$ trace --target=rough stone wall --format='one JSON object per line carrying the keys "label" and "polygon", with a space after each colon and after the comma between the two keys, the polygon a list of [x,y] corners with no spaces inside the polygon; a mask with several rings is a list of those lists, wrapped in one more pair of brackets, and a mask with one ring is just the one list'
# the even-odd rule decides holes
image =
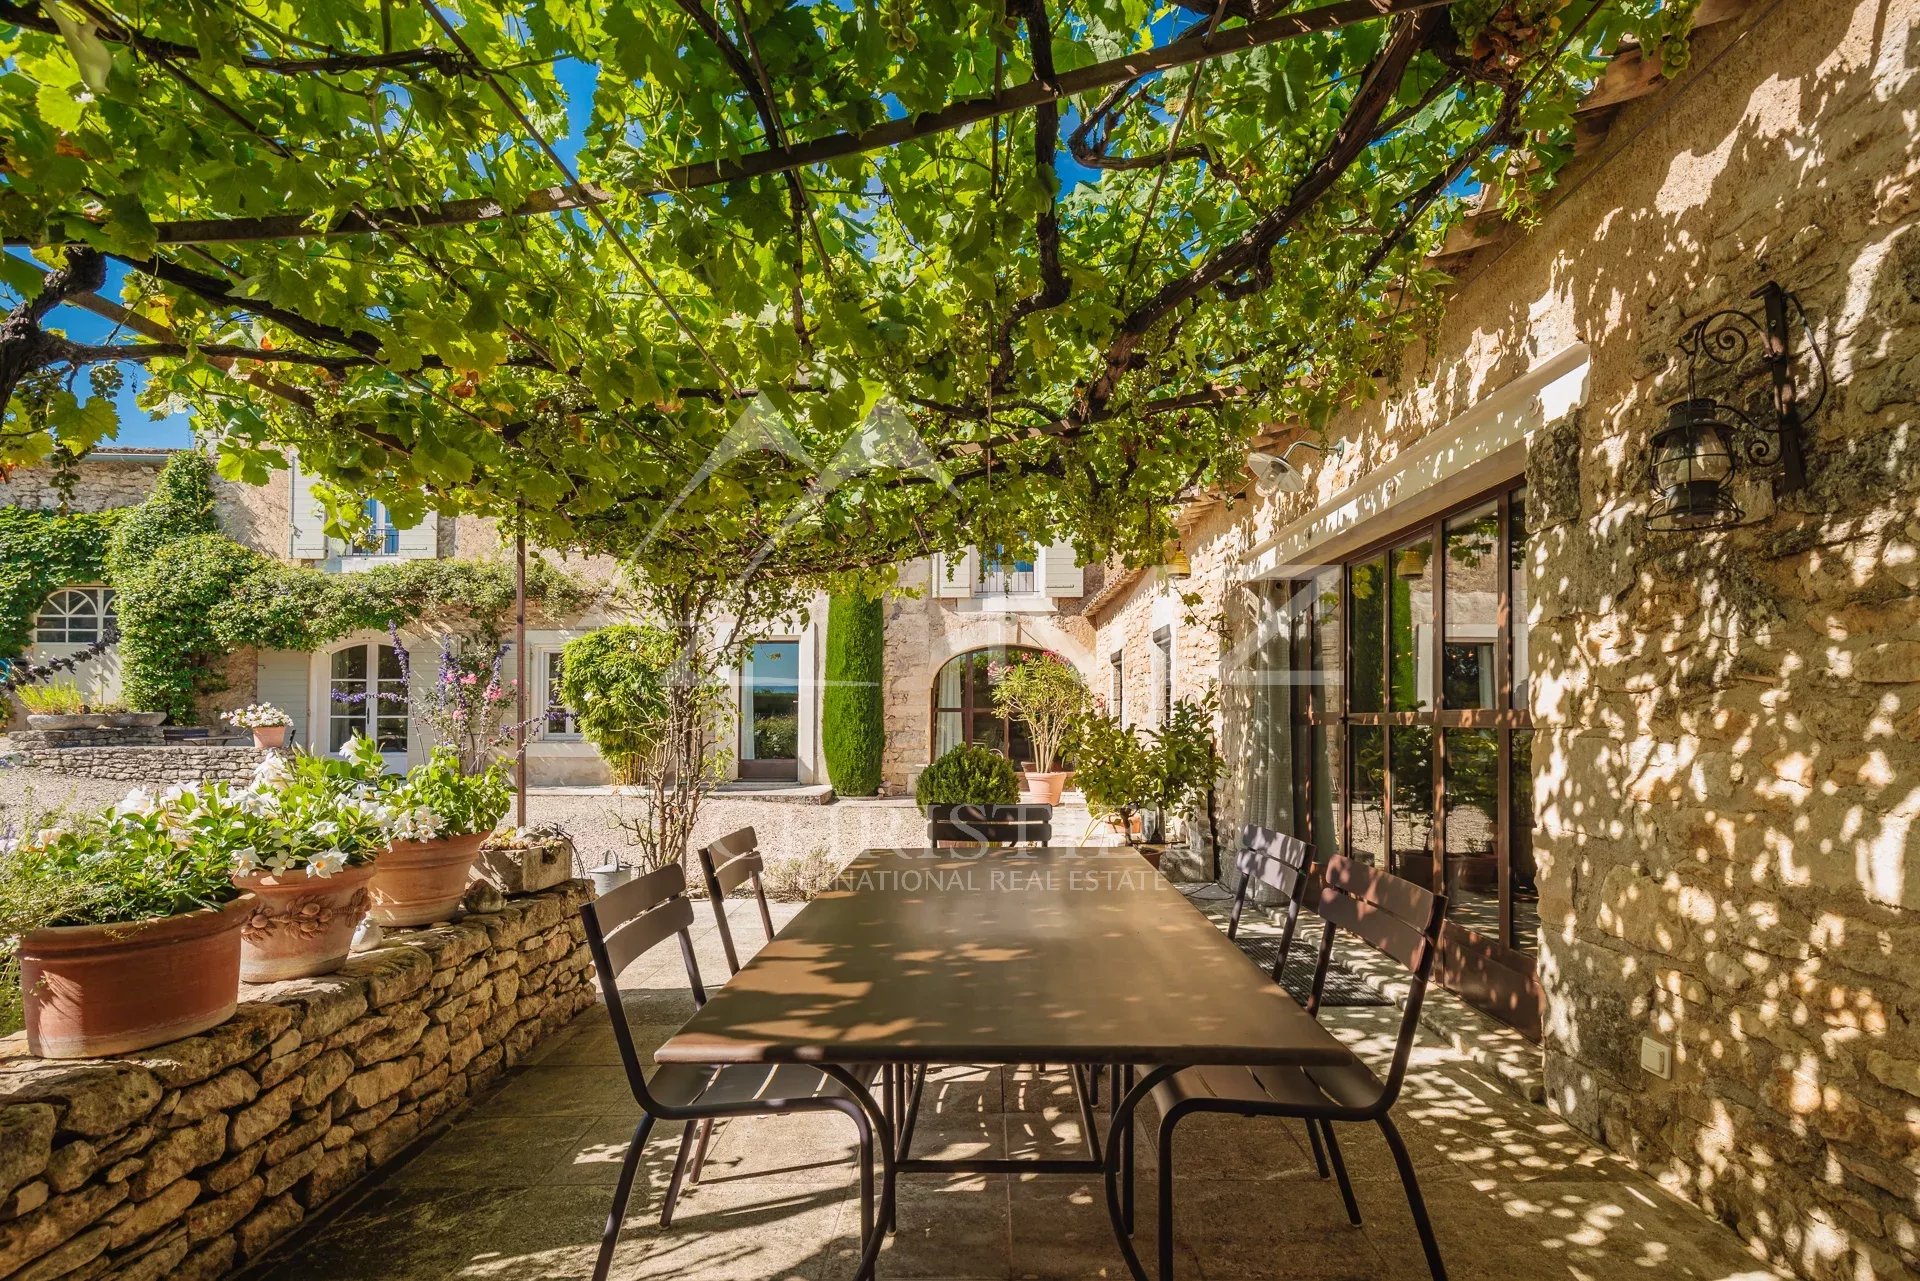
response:
{"label": "rough stone wall", "polygon": [[53,772],[66,776],[148,785],[224,780],[244,783],[266,753],[249,746],[116,746],[51,748],[21,743],[29,734],[12,735],[12,750],[6,755],[14,765]]}
{"label": "rough stone wall", "polygon": [[[1538,227],[1473,263],[1431,344],[1407,351],[1381,399],[1335,418],[1328,435],[1349,442],[1344,459],[1310,464],[1307,494],[1260,503],[1217,536],[1232,556],[1321,504],[1546,358],[1582,341],[1592,350],[1585,406],[1529,441],[1535,812],[1549,1103],[1582,1130],[1639,1161],[1770,1257],[1822,1280],[1911,1277],[1920,1266],[1920,704],[1920,154],[1911,121],[1920,87],[1920,5],[1911,0],[1848,0],[1838,4],[1766,5],[1697,37],[1691,69],[1614,119],[1608,144],[1571,166]],[[1763,485],[1743,491],[1754,526],[1718,535],[1652,535],[1646,530],[1648,439],[1685,383],[1673,346],[1689,324],[1772,279],[1799,294],[1831,367],[1832,387],[1811,423],[1808,490],[1775,503]],[[1254,613],[1238,575],[1203,572],[1194,542],[1194,588],[1223,604],[1230,655]],[[1671,1080],[1640,1070],[1643,1034],[1673,1046]],[[1102,611],[1102,646],[1131,625]]]}
{"label": "rough stone wall", "polygon": [[32,509],[98,511],[137,504],[145,498],[171,450],[156,450],[129,458],[88,458],[75,466],[76,482],[70,503],[65,502],[62,494],[54,487],[52,470],[45,467],[22,467],[0,482],[0,505]]}
{"label": "rough stone wall", "polygon": [[574,911],[591,893],[578,881],[509,903],[502,913],[401,933],[331,976],[247,988],[236,1018],[212,1031],[126,1058],[59,1062],[26,1058],[22,1035],[0,1041],[0,1275],[14,1281],[110,1277],[118,1281],[215,1278],[256,1259],[332,1198],[391,1158],[596,999],[583,930]]}
{"label": "rough stone wall", "polygon": [[932,709],[933,683],[941,666],[955,655],[995,644],[1048,648],[1075,664],[1094,689],[1103,672],[1092,658],[1093,623],[1084,615],[1083,602],[1099,589],[1101,570],[1096,566],[1084,567],[1084,597],[1055,598],[1051,611],[986,611],[971,600],[939,599],[933,595],[931,560],[918,559],[900,566],[898,589],[886,600],[884,667],[886,740],[882,763],[884,786],[894,790],[908,789],[919,768],[930,762],[933,743]]}

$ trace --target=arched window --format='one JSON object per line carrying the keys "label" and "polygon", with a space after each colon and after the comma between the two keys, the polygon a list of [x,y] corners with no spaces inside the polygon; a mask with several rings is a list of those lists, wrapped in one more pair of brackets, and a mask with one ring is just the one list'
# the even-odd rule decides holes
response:
{"label": "arched window", "polygon": [[114,591],[107,587],[89,586],[63,589],[52,594],[35,616],[35,643],[91,645],[102,640],[115,621]]}
{"label": "arched window", "polygon": [[1025,647],[991,646],[958,655],[941,667],[933,683],[933,754],[935,758],[961,743],[976,743],[1002,752],[1017,765],[1032,761],[1031,739],[1025,722],[1004,718],[994,709],[989,672],[990,665],[1006,663],[1012,654],[1043,652]]}

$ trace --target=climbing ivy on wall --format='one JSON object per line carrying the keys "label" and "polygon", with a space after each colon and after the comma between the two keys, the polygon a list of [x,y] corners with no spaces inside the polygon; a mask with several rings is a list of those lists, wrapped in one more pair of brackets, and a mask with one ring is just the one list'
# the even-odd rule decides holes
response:
{"label": "climbing ivy on wall", "polygon": [[[147,500],[128,512],[111,541],[105,564],[118,594],[124,702],[139,710],[166,710],[177,723],[192,719],[196,697],[223,687],[222,658],[248,647],[301,650],[318,648],[355,631],[424,624],[466,630],[490,645],[502,640],[515,598],[512,569],[503,563],[459,560],[407,560],[349,575],[290,565],[248,548],[220,532],[214,507],[212,464],[197,451],[182,451],[168,460]],[[528,596],[550,615],[577,613],[592,598],[592,589],[538,556],[528,558]]]}
{"label": "climbing ivy on wall", "polygon": [[106,573],[104,561],[108,542],[127,509],[71,513],[0,506],[0,658],[18,658],[30,644],[33,616],[52,593],[70,584],[102,581]]}

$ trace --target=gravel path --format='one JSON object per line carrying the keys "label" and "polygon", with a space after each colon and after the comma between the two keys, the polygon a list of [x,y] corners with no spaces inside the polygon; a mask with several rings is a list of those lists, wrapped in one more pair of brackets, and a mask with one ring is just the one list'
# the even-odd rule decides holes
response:
{"label": "gravel path", "polygon": [[[755,827],[763,853],[775,861],[816,853],[841,859],[871,847],[923,845],[926,825],[916,806],[907,798],[845,799],[826,804],[719,793],[706,799],[693,837],[696,848],[745,825]],[[529,795],[529,823],[560,822],[572,832],[584,867],[604,864],[610,855],[628,849],[628,840],[618,821],[638,817],[644,810],[639,797],[613,794],[606,789],[558,788],[533,790]],[[23,808],[84,810],[104,808],[120,799],[127,789],[122,784],[24,768],[0,768],[0,829],[17,819]],[[1084,805],[1065,804],[1055,810],[1056,843],[1106,843],[1106,834],[1088,835],[1089,821]]]}

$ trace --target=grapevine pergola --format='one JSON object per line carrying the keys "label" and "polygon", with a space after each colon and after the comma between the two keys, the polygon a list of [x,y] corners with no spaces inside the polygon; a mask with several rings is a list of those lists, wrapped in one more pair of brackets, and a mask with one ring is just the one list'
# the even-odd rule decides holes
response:
{"label": "grapevine pergola", "polygon": [[[1238,474],[1250,434],[1276,419],[1316,424],[1375,380],[1435,312],[1446,278],[1425,263],[1477,188],[1522,215],[1572,149],[1572,106],[1625,36],[1677,52],[1693,4],[1644,0],[1116,0],[945,0],[647,0],[557,4],[416,0],[0,0],[0,218],[9,313],[0,329],[0,466],[80,453],[111,433],[117,371],[144,365],[151,403],[186,404],[218,437],[227,474],[259,479],[293,448],[343,499],[382,499],[401,521],[426,507],[510,516],[540,542],[605,550],[778,542],[781,570],[842,570],[962,542],[1021,544],[1062,530],[1088,549],[1150,559],[1180,497]],[[61,321],[76,306],[111,318],[113,336],[83,344]]]}

